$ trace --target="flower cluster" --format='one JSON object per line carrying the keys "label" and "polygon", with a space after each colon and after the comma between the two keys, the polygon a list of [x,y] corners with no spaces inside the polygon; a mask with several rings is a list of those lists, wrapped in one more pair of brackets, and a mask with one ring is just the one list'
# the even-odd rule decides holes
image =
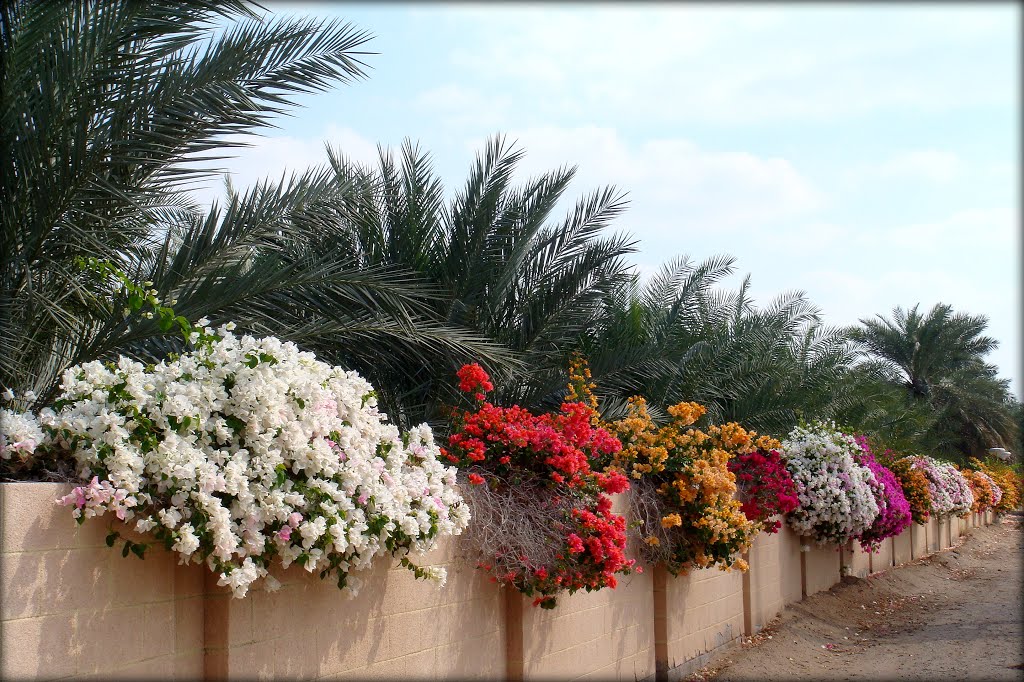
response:
{"label": "flower cluster", "polygon": [[853,437],[838,431],[834,425],[815,421],[809,425],[796,427],[782,444],[788,468],[797,486],[800,506],[788,515],[788,522],[799,534],[814,537],[818,544],[844,544],[849,540],[860,536],[871,527],[878,515],[878,506],[871,488],[877,483],[871,470],[858,464],[855,458],[863,452]]}
{"label": "flower cluster", "polygon": [[736,497],[736,479],[729,467],[730,460],[738,456],[777,449],[778,442],[745,430],[735,423],[709,427],[706,432],[691,427],[706,411],[697,403],[681,403],[668,408],[669,422],[661,427],[655,425],[648,412],[644,398],[634,397],[629,400],[627,417],[610,424],[609,429],[623,442],[623,450],[612,466],[628,471],[639,482],[633,502],[635,516],[643,523],[643,554],[651,563],[662,561],[673,575],[716,564],[723,570],[747,568],[746,563],[737,556],[748,549],[761,525],[744,515]]}
{"label": "flower cluster", "polygon": [[475,519],[464,539],[481,558],[479,565],[497,582],[512,586],[535,599],[534,604],[551,609],[559,592],[615,587],[618,573],[628,573],[636,562],[626,558],[625,517],[612,513],[609,494],[624,492],[630,485],[622,473],[594,471],[591,463],[613,457],[622,445],[604,429],[596,427],[596,412],[584,401],[563,402],[559,412],[535,415],[520,406],[500,407],[485,401],[486,393],[493,388],[485,371],[476,364],[464,366],[458,373],[460,389],[474,399],[475,409],[455,412],[454,427],[443,454],[466,473],[469,485],[464,492],[474,508]]}
{"label": "flower cluster", "polygon": [[858,541],[869,551],[877,551],[882,540],[898,535],[911,525],[912,521],[911,509],[898,478],[891,471],[876,460],[866,437],[857,435],[855,439],[863,451],[855,456],[857,463],[868,468],[874,476],[875,483],[871,488],[880,512],[872,525],[859,536]]}
{"label": "flower cluster", "polygon": [[244,596],[252,583],[264,576],[269,590],[277,584],[266,572],[276,557],[284,568],[294,563],[337,579],[339,587],[355,594],[359,580],[349,572],[366,568],[379,553],[398,556],[421,577],[445,578],[441,572],[419,569],[407,561],[406,554],[430,549],[438,536],[459,534],[469,521],[469,511],[454,486],[456,469],[441,465],[431,431],[425,424],[403,434],[378,411],[372,386],[356,374],[318,361],[314,355],[275,338],[235,337],[230,324],[213,331],[204,319],[190,335],[195,349],[149,368],[123,357],[116,364],[91,362],[67,370],[54,409],[41,412],[41,421],[57,445],[71,451],[88,483],[61,500],[79,520],[110,512],[182,555],[182,561],[205,562],[238,597]]}
{"label": "flower cluster", "polygon": [[996,500],[993,506],[995,511],[1002,513],[1016,509],[1020,506],[1022,483],[1021,477],[1007,464],[996,461],[984,463],[975,458],[971,458],[970,463],[977,470],[987,475],[995,483]]}
{"label": "flower cluster", "polygon": [[748,519],[761,523],[765,532],[770,534],[778,532],[782,522],[771,517],[781,516],[794,510],[799,504],[796,487],[778,450],[773,449],[766,451],[758,450],[738,455],[729,461],[729,470],[736,476],[737,495],[742,504],[741,510]]}
{"label": "flower cluster", "polygon": [[984,513],[991,509],[997,504],[996,491],[998,487],[990,477],[983,472],[969,469],[962,469],[961,473],[969,483],[974,500],[971,510],[977,513]]}
{"label": "flower cluster", "polygon": [[940,462],[928,456],[914,456],[913,466],[923,472],[928,479],[932,505],[931,512],[938,516],[953,515],[962,516],[969,513],[974,502],[972,493],[969,484],[962,474],[953,465]]}
{"label": "flower cluster", "polygon": [[902,458],[887,460],[886,466],[898,479],[909,506],[913,523],[922,524],[927,523],[933,505],[930,490],[930,482],[924,472],[914,466],[914,457],[903,457]]}
{"label": "flower cluster", "polygon": [[992,501],[991,506],[994,510],[1000,504],[1003,494],[1001,488],[995,480],[995,479],[985,472],[980,470],[976,472],[989,482],[992,493]]}
{"label": "flower cluster", "polygon": [[17,412],[4,408],[0,408],[0,460],[12,460],[25,461],[35,453],[37,447],[44,443],[45,436],[36,417],[30,414]]}

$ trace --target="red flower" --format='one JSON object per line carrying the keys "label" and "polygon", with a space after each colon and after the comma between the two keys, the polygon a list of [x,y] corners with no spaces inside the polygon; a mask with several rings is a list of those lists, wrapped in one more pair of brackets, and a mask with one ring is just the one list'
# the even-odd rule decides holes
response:
{"label": "red flower", "polygon": [[471,484],[478,485],[482,484],[486,481],[483,477],[475,473],[471,473],[468,475],[468,479]]}
{"label": "red flower", "polygon": [[478,400],[482,400],[485,393],[490,391],[494,388],[485,370],[477,363],[465,364],[457,373],[459,381],[459,390],[465,393],[474,393]]}

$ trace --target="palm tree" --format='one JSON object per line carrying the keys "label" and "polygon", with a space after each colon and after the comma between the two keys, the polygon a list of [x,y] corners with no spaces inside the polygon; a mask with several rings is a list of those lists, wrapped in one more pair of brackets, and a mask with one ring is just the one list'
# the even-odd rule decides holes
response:
{"label": "palm tree", "polygon": [[996,367],[984,361],[984,356],[999,345],[996,340],[984,335],[988,318],[954,312],[951,306],[939,303],[925,314],[919,313],[917,304],[908,310],[894,308],[891,321],[879,315],[850,330],[850,336],[859,346],[861,355],[876,362],[880,372],[890,384],[902,387],[913,405],[925,405],[935,416],[922,443],[949,457],[962,458],[967,454],[980,454],[986,448],[1011,443],[1016,437],[1007,381],[998,378]]}
{"label": "palm tree", "polygon": [[681,401],[695,400],[708,407],[708,419],[715,422],[736,420],[767,433],[785,433],[802,414],[828,416],[842,404],[846,395],[839,388],[851,358],[841,331],[821,325],[819,313],[799,291],[781,295],[765,309],[756,308],[749,296],[749,276],[735,293],[712,288],[718,280],[734,271],[732,257],[716,257],[695,265],[684,257],[670,261],[642,288],[635,279],[625,284],[607,301],[602,321],[581,346],[590,358],[606,416],[619,416],[629,395],[646,396],[654,416],[663,416],[663,407]]}
{"label": "palm tree", "polygon": [[[407,140],[403,145],[399,162],[389,150],[381,149],[376,167],[361,166],[347,161],[339,151],[328,150],[338,183],[350,189],[339,193],[338,214],[351,223],[349,241],[331,235],[322,243],[325,250],[350,252],[366,267],[403,267],[421,275],[435,288],[433,311],[448,328],[483,337],[510,351],[519,364],[488,367],[501,376],[499,398],[527,405],[539,405],[554,383],[563,384],[570,346],[598,316],[603,298],[628,269],[623,257],[633,249],[629,238],[622,235],[601,236],[603,231],[625,206],[623,195],[609,186],[580,199],[563,219],[551,222],[551,215],[575,174],[575,168],[559,168],[515,186],[512,177],[524,153],[499,136],[490,139],[477,158],[462,189],[446,202],[442,184],[434,173],[429,156]],[[392,375],[391,382],[406,387],[406,396],[429,416],[436,416],[436,407],[455,397],[450,391],[455,366],[436,365],[411,375]]]}
{"label": "palm tree", "polygon": [[116,291],[75,265],[77,257],[91,256],[114,264],[139,282],[150,281],[164,299],[178,299],[177,311],[193,319],[206,315],[215,322],[235,320],[243,331],[278,334],[364,370],[388,363],[429,364],[437,355],[502,359],[501,353],[467,333],[445,329],[430,313],[435,291],[413,272],[386,267],[363,267],[353,259],[312,248],[322,234],[348,234],[327,207],[334,205],[339,186],[325,169],[259,186],[241,196],[231,190],[224,206],[201,211],[187,193],[194,183],[210,176],[223,148],[241,145],[238,135],[265,127],[294,103],[292,97],[363,77],[365,33],[339,21],[268,18],[244,1],[144,2],[113,0],[46,3],[5,1],[0,12],[2,116],[2,271],[0,287],[0,388],[36,392],[36,399],[16,403],[23,408],[41,406],[54,394],[62,370],[73,363],[125,354],[154,360],[175,347],[173,338],[139,315],[125,315],[109,299]]}

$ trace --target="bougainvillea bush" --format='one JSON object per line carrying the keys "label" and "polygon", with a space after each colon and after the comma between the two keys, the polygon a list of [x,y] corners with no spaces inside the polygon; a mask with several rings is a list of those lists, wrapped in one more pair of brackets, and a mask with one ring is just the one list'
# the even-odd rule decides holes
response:
{"label": "bougainvillea bush", "polygon": [[973,467],[989,476],[996,485],[999,491],[998,500],[993,507],[996,512],[1003,513],[1016,509],[1020,506],[1022,483],[1023,479],[1011,466],[1001,462],[991,460],[984,463],[973,457],[970,462]]}
{"label": "bougainvillea bush", "polygon": [[748,549],[761,525],[745,516],[737,499],[735,477],[728,467],[732,457],[778,448],[778,442],[746,431],[734,423],[709,427],[706,432],[690,427],[705,413],[705,407],[695,403],[681,403],[668,408],[669,422],[662,426],[655,425],[648,412],[643,398],[635,397],[629,400],[627,417],[609,425],[610,430],[622,441],[623,448],[611,467],[628,473],[635,481],[631,501],[634,517],[641,522],[641,553],[645,560],[654,563],[663,562],[672,575],[684,574],[691,569],[717,565],[724,570],[735,568],[746,570],[747,564],[738,556]]}
{"label": "bougainvillea bush", "polygon": [[43,444],[46,437],[37,419],[34,415],[16,412],[5,408],[0,408],[0,459],[5,463],[5,469],[14,468],[31,459],[35,456],[37,448]]}
{"label": "bougainvillea bush", "polygon": [[993,508],[996,503],[996,495],[995,490],[999,489],[994,483],[990,477],[980,471],[965,468],[960,470],[962,474],[967,480],[970,486],[974,501],[971,510],[977,513],[983,513]]}
{"label": "bougainvillea bush", "polygon": [[876,483],[873,473],[867,468],[858,464],[855,458],[863,452],[854,437],[841,432],[833,424],[816,421],[794,428],[782,445],[788,468],[798,489],[799,507],[788,515],[787,519],[792,528],[801,535],[813,537],[819,545],[833,543],[841,545],[860,536],[871,527],[878,515],[878,506],[871,489]]}
{"label": "bougainvillea bush", "polygon": [[736,477],[737,496],[741,503],[741,510],[748,519],[761,523],[763,532],[771,534],[776,533],[781,527],[781,520],[772,517],[781,516],[794,510],[799,504],[796,486],[778,449],[764,450],[757,449],[751,452],[739,454],[729,461],[728,468]]}
{"label": "bougainvillea bush", "polygon": [[494,388],[481,366],[472,363],[458,370],[459,388],[473,402],[473,410],[456,410],[445,456],[459,467],[468,483],[463,492],[474,510],[474,519],[463,540],[479,558],[479,567],[491,574],[494,580],[534,597],[534,605],[553,609],[558,593],[617,586],[617,575],[629,573],[636,561],[626,558],[626,520],[613,512],[609,495],[627,490],[630,482],[620,473],[594,471],[592,462],[612,457],[621,448],[619,441],[602,428],[596,427],[597,415],[590,405],[578,400],[564,402],[557,413],[534,414],[520,406],[500,407],[487,402],[485,395]]}
{"label": "bougainvillea bush", "polygon": [[860,435],[855,438],[862,451],[854,457],[857,463],[868,468],[874,476],[875,483],[871,488],[879,510],[878,515],[872,525],[858,537],[860,544],[871,552],[878,551],[880,544],[883,540],[901,534],[912,522],[911,508],[898,478],[886,467],[877,461],[866,437]]}
{"label": "bougainvillea bush", "polygon": [[984,471],[982,470],[977,470],[977,473],[985,479],[986,479],[990,486],[992,494],[991,508],[993,509],[997,508],[1001,501],[1003,495],[1002,490],[994,478]]}
{"label": "bougainvillea bush", "polygon": [[[356,374],[318,361],[314,355],[276,338],[235,337],[229,324],[215,331],[202,320],[190,336],[194,349],[150,368],[123,357],[116,364],[93,362],[70,368],[64,375],[60,398],[39,416],[52,444],[72,454],[85,481],[63,500],[78,520],[111,513],[181,554],[183,561],[205,562],[239,598],[261,577],[269,590],[278,584],[267,572],[274,561],[336,578],[339,587],[354,595],[360,583],[349,571],[367,568],[377,555],[393,554],[420,576],[444,581],[443,571],[417,568],[405,555],[430,549],[438,536],[459,534],[469,521],[469,510],[454,486],[456,469],[442,465],[430,429],[424,425],[401,434],[377,409],[372,386]],[[146,544],[127,542],[124,547],[141,555]]]}
{"label": "bougainvillea bush", "polygon": [[909,506],[913,523],[922,524],[927,523],[932,507],[932,503],[929,480],[924,472],[914,466],[915,459],[911,457],[901,457],[896,459],[887,460],[886,466],[898,479]]}
{"label": "bougainvillea bush", "polygon": [[929,490],[932,502],[931,512],[937,516],[955,515],[960,516],[968,514],[974,502],[969,483],[959,471],[950,464],[940,462],[928,456],[919,455],[914,457],[913,466],[923,472],[929,481]]}

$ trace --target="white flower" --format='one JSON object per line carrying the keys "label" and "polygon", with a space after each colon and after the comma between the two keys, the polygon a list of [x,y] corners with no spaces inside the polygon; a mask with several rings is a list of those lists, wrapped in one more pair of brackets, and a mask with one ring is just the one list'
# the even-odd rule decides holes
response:
{"label": "white flower", "polygon": [[815,422],[808,426],[795,428],[783,444],[788,469],[798,489],[799,507],[788,515],[787,521],[799,534],[814,537],[819,544],[844,544],[850,539],[858,536],[872,525],[879,511],[871,486],[875,484],[874,476],[870,470],[858,464],[854,458],[861,450],[855,439],[837,430],[834,425]]}
{"label": "white flower", "polygon": [[[455,470],[442,464],[429,427],[419,425],[404,438],[368,398],[374,388],[357,374],[317,361],[314,355],[278,339],[233,335],[230,322],[217,330],[218,340],[201,342],[197,349],[150,368],[123,357],[112,368],[96,361],[71,368],[64,373],[61,398],[66,406],[58,413],[40,414],[39,443],[48,434],[67,432],[80,470],[98,476],[95,485],[67,497],[75,515],[94,516],[110,511],[127,517],[140,512],[137,529],[151,532],[158,522],[174,533],[174,551],[199,562],[200,553],[239,598],[255,580],[266,577],[266,568],[276,555],[285,568],[297,560],[310,572],[326,569],[347,576],[347,592],[356,592],[359,582],[347,572],[367,568],[380,553],[431,550],[439,536],[459,534],[469,523],[469,511],[455,487]],[[9,418],[4,413],[5,433],[26,432],[33,420]],[[212,335],[206,319],[196,325]]]}

